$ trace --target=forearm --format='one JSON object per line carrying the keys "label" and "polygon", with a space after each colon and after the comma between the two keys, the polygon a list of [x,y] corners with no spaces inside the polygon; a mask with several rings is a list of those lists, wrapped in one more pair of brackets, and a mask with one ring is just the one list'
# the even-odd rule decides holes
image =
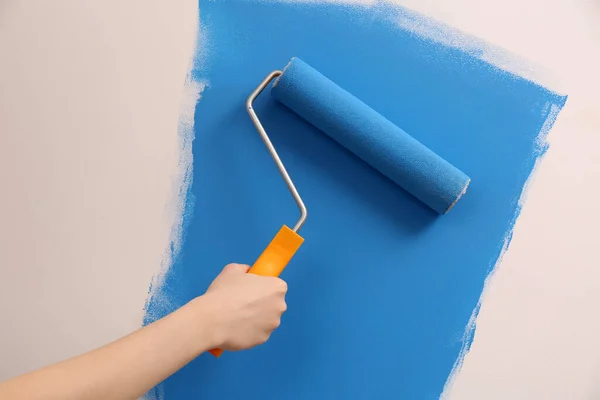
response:
{"label": "forearm", "polygon": [[91,352],[47,367],[0,384],[0,398],[4,400],[73,400],[136,399],[172,374],[203,352],[220,345],[218,341],[211,332],[211,312],[206,300],[200,297],[171,314],[123,338]]}

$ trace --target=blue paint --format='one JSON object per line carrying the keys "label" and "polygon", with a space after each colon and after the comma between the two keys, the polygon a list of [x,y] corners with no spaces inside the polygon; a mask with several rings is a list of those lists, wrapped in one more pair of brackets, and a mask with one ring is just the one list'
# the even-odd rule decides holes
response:
{"label": "blue paint", "polygon": [[[289,283],[288,310],[268,344],[246,352],[225,354],[220,360],[204,354],[156,388],[164,399],[431,399],[439,396],[461,348],[464,329],[478,301],[486,277],[499,255],[505,238],[518,214],[518,199],[540,152],[536,140],[554,105],[560,109],[566,99],[532,83],[498,70],[463,52],[423,40],[398,28],[394,21],[403,10],[382,4],[369,8],[333,5],[220,0],[201,3],[200,18],[210,44],[207,61],[195,66],[194,78],[211,82],[196,107],[192,194],[193,212],[188,216],[184,246],[162,285],[148,302],[146,324],[203,292],[225,263],[254,261],[282,224],[293,224],[299,213],[243,106],[246,98],[269,71],[282,68],[292,56],[300,57],[400,127],[473,178],[467,195],[443,218],[265,93],[254,106],[309,208],[309,218],[301,233],[307,240],[282,276]],[[253,379],[257,375],[271,376],[269,380]]]}
{"label": "blue paint", "polygon": [[467,175],[405,132],[376,111],[299,58],[294,58],[286,67],[284,72],[274,84],[271,92],[274,97],[373,167],[440,214],[447,212],[463,194],[470,180]]}

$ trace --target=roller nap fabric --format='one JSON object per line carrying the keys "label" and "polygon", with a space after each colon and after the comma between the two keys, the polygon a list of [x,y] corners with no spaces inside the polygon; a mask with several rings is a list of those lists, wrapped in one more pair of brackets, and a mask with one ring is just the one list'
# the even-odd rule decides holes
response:
{"label": "roller nap fabric", "polygon": [[373,109],[333,82],[299,58],[294,57],[270,90],[272,96],[380,172],[437,212],[444,215],[465,192],[470,180],[466,174],[442,158]]}

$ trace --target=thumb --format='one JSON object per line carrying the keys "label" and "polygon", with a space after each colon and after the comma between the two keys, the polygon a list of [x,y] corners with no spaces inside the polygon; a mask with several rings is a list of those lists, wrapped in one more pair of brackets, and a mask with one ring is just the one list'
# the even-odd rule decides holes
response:
{"label": "thumb", "polygon": [[232,263],[225,266],[221,274],[240,273],[247,273],[250,268],[248,265],[233,263]]}

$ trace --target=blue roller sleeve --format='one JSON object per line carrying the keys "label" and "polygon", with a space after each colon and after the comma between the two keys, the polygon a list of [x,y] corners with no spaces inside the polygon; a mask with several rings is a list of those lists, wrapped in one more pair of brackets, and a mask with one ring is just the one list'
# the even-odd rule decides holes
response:
{"label": "blue roller sleeve", "polygon": [[465,192],[470,180],[467,175],[439,156],[374,110],[298,58],[293,58],[274,85],[271,91],[272,96],[380,172],[437,212],[444,215]]}

